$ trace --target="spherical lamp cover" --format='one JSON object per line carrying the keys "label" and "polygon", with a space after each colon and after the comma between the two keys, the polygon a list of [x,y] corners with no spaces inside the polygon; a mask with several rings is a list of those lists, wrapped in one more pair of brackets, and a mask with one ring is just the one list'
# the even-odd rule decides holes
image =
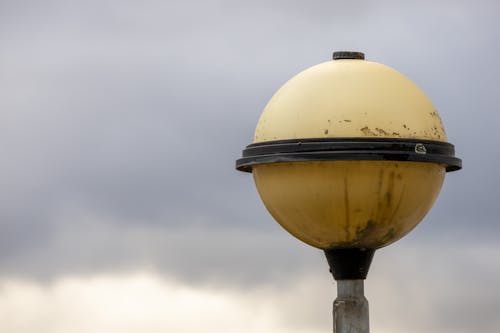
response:
{"label": "spherical lamp cover", "polygon": [[[440,191],[448,165],[439,160],[423,161],[400,158],[384,158],[383,149],[377,158],[364,158],[363,152],[348,150],[347,157],[342,159],[308,158],[304,160],[281,160],[277,163],[265,162],[254,164],[251,168],[257,189],[265,205],[276,221],[291,234],[310,245],[322,249],[345,248],[379,248],[389,244],[404,236],[420,222],[431,208]],[[255,130],[254,145],[258,146],[271,142],[276,146],[293,142],[300,148],[302,144],[312,140],[320,145],[334,141],[337,146],[345,140],[354,140],[370,148],[380,144],[389,149],[394,145],[404,143],[409,139],[414,145],[414,155],[426,154],[426,146],[442,143],[446,144],[446,134],[439,115],[432,103],[418,87],[402,74],[384,65],[360,59],[339,59],[316,65],[298,74],[282,86],[269,101],[262,114]]]}

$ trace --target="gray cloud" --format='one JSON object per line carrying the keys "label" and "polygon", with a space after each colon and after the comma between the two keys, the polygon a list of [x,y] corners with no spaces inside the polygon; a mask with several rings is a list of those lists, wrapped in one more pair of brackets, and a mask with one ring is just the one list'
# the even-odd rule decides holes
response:
{"label": "gray cloud", "polygon": [[[497,315],[500,304],[500,290],[494,283],[499,277],[499,266],[490,260],[499,256],[497,245],[493,242],[476,243],[475,245],[464,243],[469,237],[456,237],[436,238],[430,241],[408,241],[380,251],[375,258],[367,284],[368,296],[371,300],[372,318],[381,318],[375,322],[389,330],[397,328],[397,321],[410,332],[426,331],[447,332],[496,332],[500,326],[500,322]],[[388,313],[391,318],[387,318]]]}
{"label": "gray cloud", "polygon": [[[496,110],[499,70],[495,65],[498,51],[498,6],[496,2],[419,2],[411,5],[385,1],[374,5],[369,2],[255,2],[239,4],[227,1],[159,1],[133,2],[94,1],[10,2],[2,2],[0,26],[0,150],[2,154],[0,185],[0,269],[4,275],[24,275],[47,278],[70,272],[89,272],[97,270],[123,270],[146,266],[193,281],[227,281],[244,284],[261,283],[324,265],[322,256],[282,235],[257,198],[250,176],[234,172],[233,165],[242,148],[252,140],[253,128],[264,105],[281,84],[302,69],[329,59],[332,49],[358,49],[366,52],[368,59],[386,63],[414,79],[435,102],[465,168],[459,173],[449,175],[438,203],[425,222],[408,237],[424,244],[427,238],[445,237],[449,241],[468,234],[464,242],[474,244],[493,239],[499,234],[495,208],[499,182],[496,175],[499,114]],[[494,308],[498,293],[487,300]]]}

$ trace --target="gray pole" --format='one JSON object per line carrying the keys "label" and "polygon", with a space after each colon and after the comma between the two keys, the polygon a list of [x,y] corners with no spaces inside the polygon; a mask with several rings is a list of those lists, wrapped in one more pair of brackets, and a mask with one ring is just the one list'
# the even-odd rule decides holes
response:
{"label": "gray pole", "polygon": [[364,280],[360,279],[354,280],[337,280],[337,297],[334,302],[333,307],[333,319],[334,323],[333,330],[334,333],[369,333],[369,313],[368,302],[364,295]]}

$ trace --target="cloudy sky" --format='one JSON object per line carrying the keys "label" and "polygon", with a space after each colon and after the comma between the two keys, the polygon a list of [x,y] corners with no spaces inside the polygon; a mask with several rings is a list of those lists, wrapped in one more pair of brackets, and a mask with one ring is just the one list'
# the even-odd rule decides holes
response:
{"label": "cloudy sky", "polygon": [[492,1],[343,1],[113,0],[1,0],[0,13],[0,331],[12,333],[207,332],[274,332],[313,333],[331,331],[331,306],[336,290],[321,252],[298,242],[279,228],[262,206],[249,175],[234,171],[234,160],[252,139],[254,127],[266,102],[285,81],[305,68],[330,59],[333,50],[365,51],[367,59],[390,65],[411,78],[427,93],[441,114],[450,141],[464,162],[464,170],[448,175],[439,199],[426,219],[406,238],[377,252],[365,287],[370,303],[372,332],[465,332],[494,333],[500,332],[500,225],[498,221],[500,94],[500,4]]}

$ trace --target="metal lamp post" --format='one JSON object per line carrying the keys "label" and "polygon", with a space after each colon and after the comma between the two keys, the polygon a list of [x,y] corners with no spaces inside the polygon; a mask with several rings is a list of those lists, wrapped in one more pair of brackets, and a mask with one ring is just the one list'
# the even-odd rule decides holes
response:
{"label": "metal lamp post", "polygon": [[454,146],[447,141],[442,121],[432,103],[418,87],[402,74],[384,65],[364,60],[363,52],[334,52],[333,60],[309,68],[292,78],[279,89],[266,106],[256,127],[254,141],[243,150],[242,157],[235,162],[239,171],[252,172],[258,192],[267,209],[279,224],[295,237],[312,246],[324,250],[332,273],[337,282],[338,295],[333,308],[334,333],[369,333],[368,303],[364,295],[363,285],[375,250],[396,241],[412,230],[424,217],[432,206],[440,191],[446,172],[460,170],[462,161],[454,156]]}

